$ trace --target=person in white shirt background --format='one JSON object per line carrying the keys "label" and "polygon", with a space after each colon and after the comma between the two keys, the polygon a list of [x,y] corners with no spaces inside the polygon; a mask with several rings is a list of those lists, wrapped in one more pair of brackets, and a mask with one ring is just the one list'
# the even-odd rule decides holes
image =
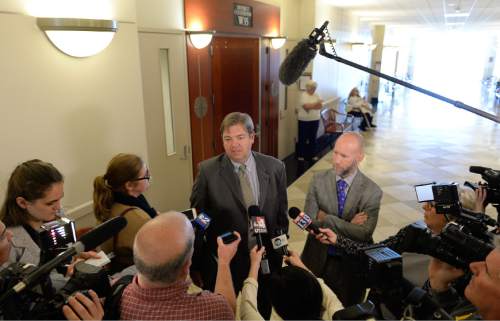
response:
{"label": "person in white shirt background", "polygon": [[323,102],[315,91],[317,88],[317,83],[310,79],[306,84],[306,91],[301,94],[299,105],[297,106],[296,110],[298,117],[298,133],[297,156],[299,161],[308,160],[306,161],[317,160],[316,153],[316,139],[320,118],[320,112]]}

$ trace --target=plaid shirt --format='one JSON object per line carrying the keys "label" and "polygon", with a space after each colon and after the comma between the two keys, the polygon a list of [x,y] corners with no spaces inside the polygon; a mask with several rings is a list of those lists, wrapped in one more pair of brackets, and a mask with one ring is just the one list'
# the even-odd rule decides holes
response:
{"label": "plaid shirt", "polygon": [[126,320],[234,320],[234,314],[230,306],[226,300],[222,295],[204,291],[194,294],[187,293],[190,285],[191,281],[178,281],[164,288],[145,289],[140,287],[138,283],[138,279],[136,274],[132,283],[127,286],[123,293],[120,307],[121,319]]}

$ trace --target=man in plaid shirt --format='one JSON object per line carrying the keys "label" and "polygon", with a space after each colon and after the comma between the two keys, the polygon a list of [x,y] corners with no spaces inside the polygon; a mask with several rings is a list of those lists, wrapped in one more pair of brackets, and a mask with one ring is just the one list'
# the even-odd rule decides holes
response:
{"label": "man in plaid shirt", "polygon": [[238,240],[226,245],[218,237],[218,267],[216,283],[214,293],[207,291],[192,293],[188,292],[191,282],[188,278],[193,251],[194,233],[191,223],[183,214],[174,212],[159,215],[142,226],[136,235],[134,243],[134,260],[138,273],[124,291],[120,306],[121,319],[132,320],[223,320],[234,319],[234,313],[236,301],[230,270],[230,263],[236,252],[241,237],[238,233]]}

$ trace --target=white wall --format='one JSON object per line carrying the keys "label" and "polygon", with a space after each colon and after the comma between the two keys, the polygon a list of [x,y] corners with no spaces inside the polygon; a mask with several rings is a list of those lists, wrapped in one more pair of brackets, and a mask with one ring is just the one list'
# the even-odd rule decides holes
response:
{"label": "white wall", "polygon": [[[369,67],[371,53],[367,51],[363,52],[353,51],[350,42],[371,42],[371,30],[369,25],[361,23],[358,18],[347,11],[330,5],[325,0],[283,0],[281,7],[282,33],[289,38],[281,54],[283,60],[286,56],[285,49],[291,51],[299,40],[308,36],[313,28],[321,26],[325,19],[329,21],[329,29],[331,37],[337,40],[335,47],[337,54],[344,58]],[[339,97],[344,100],[353,86],[359,86],[361,82],[367,84],[369,74],[318,55],[308,67],[305,72],[311,72],[313,79],[318,82],[318,92],[324,100]],[[280,159],[286,157],[294,152],[297,133],[297,118],[294,112],[300,93],[295,83],[288,87],[288,97],[287,110],[284,110],[284,95],[279,97],[283,104],[280,112],[279,133],[279,144],[278,155]]]}
{"label": "white wall", "polygon": [[139,29],[144,28],[171,30],[184,30],[184,0],[137,0],[137,22]]}
{"label": "white wall", "polygon": [[[16,165],[28,159],[39,158],[53,163],[65,176],[65,196],[63,202],[76,215],[87,214],[91,208],[92,182],[95,176],[104,172],[106,164],[113,155],[119,152],[129,152],[147,156],[137,33],[135,18],[135,1],[120,0],[107,3],[113,6],[111,12],[121,14],[110,18],[131,21],[119,24],[119,29],[109,47],[96,56],[78,59],[67,56],[53,47],[36,25],[35,18],[27,15],[0,13],[0,41],[2,45],[0,52],[0,72],[2,76],[0,83],[0,93],[2,110],[0,144],[4,152],[0,161],[0,201],[4,196],[8,177]],[[15,11],[22,13],[28,1],[5,1],[0,4],[0,12]]]}

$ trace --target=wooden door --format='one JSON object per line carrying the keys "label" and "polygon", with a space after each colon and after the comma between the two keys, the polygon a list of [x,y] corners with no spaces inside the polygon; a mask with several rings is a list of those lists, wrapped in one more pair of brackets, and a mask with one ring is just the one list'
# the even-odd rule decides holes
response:
{"label": "wooden door", "polygon": [[259,38],[215,37],[213,41],[212,66],[212,76],[213,96],[214,106],[213,110],[215,149],[216,154],[223,152],[223,148],[220,130],[220,125],[225,115],[231,112],[237,111],[247,113],[252,117],[257,131],[257,136],[253,148],[255,150],[259,150],[260,121],[259,106],[260,91],[259,66]]}

